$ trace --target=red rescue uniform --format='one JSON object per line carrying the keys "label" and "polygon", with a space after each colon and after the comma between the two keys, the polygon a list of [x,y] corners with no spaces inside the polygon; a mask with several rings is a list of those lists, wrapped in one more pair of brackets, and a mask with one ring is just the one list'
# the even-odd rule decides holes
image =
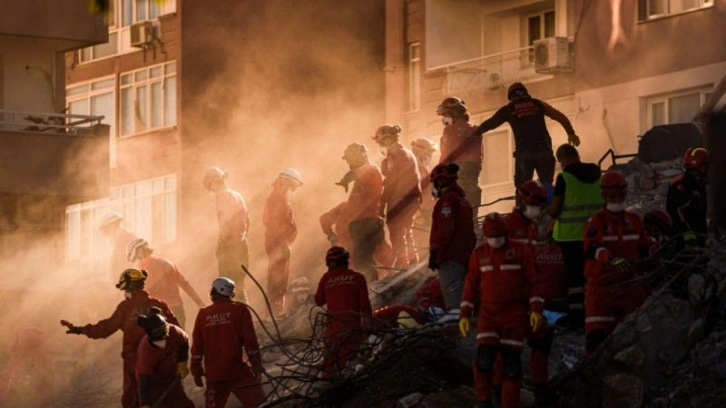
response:
{"label": "red rescue uniform", "polygon": [[436,253],[439,265],[447,260],[454,260],[465,268],[469,263],[469,259],[476,242],[476,238],[474,232],[473,213],[471,205],[465,197],[463,189],[455,183],[442,190],[434,208],[430,241],[430,250]]}
{"label": "red rescue uniform", "polygon": [[384,176],[381,206],[386,209],[386,220],[388,227],[391,244],[395,257],[395,267],[405,268],[418,262],[418,256],[415,246],[412,228],[415,216],[421,201],[420,177],[417,160],[411,151],[398,142],[389,147],[385,158],[382,163],[382,171]]}
{"label": "red rescue uniform", "polygon": [[240,193],[226,187],[216,193],[217,214],[219,227],[219,233],[218,246],[216,250],[216,256],[218,263],[219,276],[227,277],[236,282],[240,288],[244,288],[245,272],[240,268],[241,264],[248,266],[249,262],[248,246],[246,241],[250,220],[246,202]]}
{"label": "red rescue uniform", "polygon": [[378,218],[383,190],[383,175],[380,169],[373,164],[367,163],[353,170],[356,176],[348,199],[346,208],[347,214],[345,218],[351,221],[358,220],[364,218]]}
{"label": "red rescue uniform", "polygon": [[110,317],[93,324],[84,325],[81,333],[93,339],[107,338],[120,329],[123,333],[122,347],[123,371],[123,391],[121,401],[123,408],[137,408],[139,403],[138,392],[138,385],[136,379],[136,367],[138,344],[145,335],[144,330],[137,324],[138,315],[147,315],[151,307],[159,307],[167,322],[178,325],[177,319],[165,302],[150,296],[143,289],[131,293],[130,298],[123,300]]}
{"label": "red rescue uniform", "polygon": [[482,135],[472,135],[477,127],[465,121],[459,120],[445,127],[440,141],[441,153],[439,163],[453,162],[459,164],[464,162],[477,163],[480,167],[483,159],[483,154]]}
{"label": "red rescue uniform", "polygon": [[439,278],[434,278],[428,283],[421,287],[416,293],[416,297],[418,305],[421,309],[426,310],[432,307],[440,308],[442,310],[446,309],[442,290]]}
{"label": "red rescue uniform", "polygon": [[[484,345],[495,346],[501,351],[521,353],[528,330],[528,314],[530,310],[539,313],[543,310],[544,299],[539,295],[537,275],[534,264],[534,256],[527,246],[519,243],[508,241],[500,248],[494,249],[485,243],[478,246],[471,256],[462,299],[460,318],[471,318],[475,304],[479,304],[476,342],[478,346]],[[502,408],[518,407],[521,379],[504,376],[502,380]],[[492,400],[492,372],[481,373],[475,366],[474,370],[476,395],[479,401]]]}
{"label": "red rescue uniform", "polygon": [[391,305],[376,309],[373,313],[372,327],[377,329],[394,328],[400,327],[399,316],[403,311],[410,316],[418,325],[425,324],[427,321],[426,313],[409,305]]}
{"label": "red rescue uniform", "polygon": [[602,330],[608,336],[624,317],[638,308],[645,301],[646,294],[643,286],[634,282],[616,287],[637,276],[638,272],[634,266],[618,273],[609,263],[610,257],[618,257],[631,261],[635,261],[648,254],[651,247],[654,243],[653,239],[646,234],[644,223],[638,215],[626,211],[618,213],[601,210],[593,215],[585,224],[583,237],[587,260],[585,266],[586,288],[585,294],[586,328],[586,336],[593,331]]}
{"label": "red rescue uniform", "polygon": [[[191,352],[191,373],[196,378],[204,376],[207,380],[205,394],[207,408],[218,408],[224,407],[231,393],[246,406],[254,407],[264,403],[266,399],[261,386],[253,373],[262,373],[262,366],[258,343],[250,312],[246,305],[230,300],[217,300],[211,305],[201,309],[196,319],[193,334],[193,342]],[[250,360],[243,360],[243,350]]]}
{"label": "red rescue uniform", "polygon": [[278,315],[284,311],[284,298],[287,288],[289,276],[290,246],[295,240],[297,233],[297,229],[286,188],[274,186],[268,197],[263,210],[263,221],[265,228],[265,248],[268,258],[267,295],[272,306],[273,314]]}
{"label": "red rescue uniform", "polygon": [[[169,332],[164,349],[153,345],[147,334],[139,343],[136,367],[137,379],[141,385],[141,377],[145,375],[150,377],[150,390],[145,390],[143,386],[139,389],[140,399],[140,405],[150,405],[161,408],[194,408],[193,402],[187,397],[177,374],[177,362],[187,362],[189,354],[189,339],[186,333],[178,326],[169,323],[168,328]],[[166,393],[163,400],[159,401],[160,397]]]}
{"label": "red rescue uniform", "polygon": [[372,312],[370,301],[368,295],[368,288],[365,278],[362,274],[346,268],[331,268],[321,277],[315,296],[315,301],[318,306],[327,305],[327,311],[328,315],[324,337],[326,348],[323,364],[323,375],[331,376],[339,372],[357,353],[362,337],[360,329],[366,321],[370,319]]}

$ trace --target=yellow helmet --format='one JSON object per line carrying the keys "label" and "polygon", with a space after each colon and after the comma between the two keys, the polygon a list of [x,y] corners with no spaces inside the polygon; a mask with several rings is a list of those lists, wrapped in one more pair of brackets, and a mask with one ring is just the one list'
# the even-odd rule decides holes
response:
{"label": "yellow helmet", "polygon": [[130,268],[123,271],[119,278],[119,281],[116,285],[117,288],[122,290],[129,291],[133,291],[143,289],[145,280],[148,276],[148,272],[144,270],[134,268]]}

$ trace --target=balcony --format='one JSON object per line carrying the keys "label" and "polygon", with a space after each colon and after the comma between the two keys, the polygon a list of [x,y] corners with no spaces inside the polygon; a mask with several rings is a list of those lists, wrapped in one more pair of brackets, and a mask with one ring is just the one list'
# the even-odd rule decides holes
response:
{"label": "balcony", "polygon": [[0,110],[0,193],[40,195],[56,195],[64,197],[80,197],[84,199],[91,199],[106,196],[108,192],[109,170],[109,126],[101,124],[102,116],[93,116]]}
{"label": "balcony", "polygon": [[550,75],[535,73],[534,58],[534,48],[530,46],[522,48],[485,56],[460,62],[443,67],[445,71],[446,76],[442,92],[444,96],[449,95],[465,96],[468,94],[505,87],[514,82],[528,82],[551,77]]}

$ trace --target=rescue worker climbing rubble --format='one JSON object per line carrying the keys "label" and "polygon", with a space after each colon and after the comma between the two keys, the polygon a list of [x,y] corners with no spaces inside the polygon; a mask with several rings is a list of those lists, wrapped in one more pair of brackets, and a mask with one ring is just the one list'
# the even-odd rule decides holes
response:
{"label": "rescue worker climbing rubble", "polygon": [[120,302],[111,316],[94,324],[88,324],[81,326],[77,326],[65,320],[61,320],[61,324],[68,329],[65,333],[84,335],[92,339],[107,338],[120,329],[123,333],[123,342],[121,356],[123,360],[123,390],[121,398],[122,408],[137,408],[139,404],[138,386],[136,374],[136,366],[139,343],[145,334],[142,328],[138,326],[137,321],[138,316],[145,314],[153,307],[158,307],[168,322],[178,325],[177,319],[165,302],[150,296],[144,289],[148,273],[142,270],[131,268],[123,271],[116,286],[120,290],[124,291],[124,300]]}
{"label": "rescue worker climbing rubble", "polygon": [[268,258],[267,295],[271,305],[273,315],[277,316],[283,313],[284,309],[285,295],[288,286],[290,259],[290,248],[297,235],[297,227],[293,215],[291,203],[291,198],[294,193],[303,183],[298,171],[291,168],[286,168],[275,179],[263,210],[263,222],[265,229],[265,248]]}
{"label": "rescue worker climbing rubble", "polygon": [[444,163],[438,165],[432,170],[430,178],[437,201],[434,208],[430,241],[429,268],[438,273],[447,311],[455,308],[460,304],[469,258],[476,243],[474,231],[473,211],[471,205],[466,198],[462,187],[457,183],[459,167],[454,163]]}
{"label": "rescue worker climbing rubble", "polygon": [[545,117],[549,117],[562,125],[568,136],[568,142],[575,146],[579,146],[580,140],[566,115],[551,106],[545,102],[531,97],[526,87],[520,82],[515,82],[507,89],[508,104],[500,108],[494,115],[483,122],[475,129],[474,135],[481,135],[500,126],[507,121],[511,127],[515,143],[515,169],[514,182],[516,189],[526,181],[532,179],[535,169],[540,181],[551,185],[553,181],[555,168],[555,159],[553,155],[551,138],[545,123]]}
{"label": "rescue worker climbing rubble", "polygon": [[348,362],[356,356],[360,344],[363,339],[361,328],[370,326],[372,310],[368,294],[368,287],[365,277],[361,274],[350,269],[349,264],[350,253],[344,248],[339,246],[333,246],[326,252],[325,261],[328,269],[320,279],[315,296],[317,306],[326,306],[327,312],[326,325],[323,339],[325,346],[322,371],[323,377],[330,377],[338,375]]}
{"label": "rescue worker climbing rubble", "polygon": [[[508,240],[506,219],[498,213],[490,213],[484,219],[482,229],[485,241],[476,248],[470,259],[461,305],[459,327],[462,336],[466,337],[470,329],[470,319],[473,314],[477,316],[476,356],[473,366],[478,407],[493,407],[492,374],[497,353],[501,354],[502,363],[501,408],[519,408],[521,380],[521,354],[528,329],[537,334],[546,323],[541,313],[545,301],[539,294],[540,289],[534,264],[534,256],[526,245]],[[479,305],[478,310],[474,311],[475,305]]]}
{"label": "rescue worker climbing rubble", "polygon": [[250,312],[246,304],[233,301],[236,285],[230,278],[220,277],[213,281],[210,293],[212,304],[200,310],[194,325],[190,367],[194,382],[199,387],[204,387],[206,378],[205,403],[207,408],[224,407],[232,393],[245,407],[257,407],[267,400],[260,384],[261,375],[264,370],[257,339]]}
{"label": "rescue worker climbing rubble", "polygon": [[145,239],[138,239],[131,242],[128,247],[127,256],[129,262],[138,261],[137,267],[148,272],[148,281],[145,287],[151,295],[160,299],[167,303],[174,313],[179,323],[179,327],[185,328],[186,315],[179,289],[181,288],[200,308],[204,306],[204,302],[184,276],[180,273],[175,264],[166,259],[152,255],[153,250]]}
{"label": "rescue worker climbing rubble", "polygon": [[138,325],[143,328],[146,334],[139,343],[136,370],[141,408],[157,407],[162,408],[193,408],[194,404],[187,396],[182,385],[182,381],[189,373],[188,362],[190,345],[188,335],[178,326],[167,322],[159,308],[152,307],[147,315],[140,315],[137,319]]}
{"label": "rescue worker climbing rubble", "polygon": [[674,178],[669,186],[666,205],[667,210],[673,221],[673,235],[677,237],[681,247],[705,246],[708,231],[707,220],[707,190],[708,172],[710,165],[710,153],[704,148],[698,147],[688,149],[684,155],[683,162],[684,173]]}
{"label": "rescue worker climbing rubble", "polygon": [[413,227],[414,219],[421,201],[420,175],[416,158],[410,150],[406,148],[399,142],[401,126],[384,124],[377,129],[373,138],[385,152],[385,157],[381,165],[381,169],[384,176],[380,212],[381,217],[385,217],[389,232],[390,239],[395,258],[394,264],[395,268],[405,269],[418,263],[418,255],[413,236]]}
{"label": "rescue worker climbing rubble", "polygon": [[601,194],[605,202],[605,208],[592,215],[583,229],[583,238],[586,257],[585,271],[586,283],[585,329],[586,335],[585,354],[589,355],[604,341],[624,317],[640,307],[646,296],[643,285],[638,282],[627,282],[637,276],[635,262],[648,255],[654,242],[646,233],[644,223],[638,215],[625,210],[625,201],[628,186],[625,177],[619,172],[611,170],[604,174],[600,183]]}
{"label": "rescue worker climbing rubble", "polygon": [[438,164],[453,162],[459,166],[459,183],[464,191],[473,209],[473,216],[477,218],[477,210],[481,203],[481,190],[478,184],[482,166],[483,154],[482,135],[475,133],[475,126],[469,123],[469,114],[464,101],[456,97],[447,97],[437,106],[436,115],[441,116],[444,128],[440,142],[441,154]]}
{"label": "rescue worker climbing rubble", "polygon": [[109,264],[110,277],[112,281],[116,280],[118,272],[133,266],[127,259],[126,252],[129,243],[137,239],[137,236],[123,227],[123,216],[115,212],[111,212],[103,216],[99,224],[99,232],[110,240],[112,253]]}
{"label": "rescue worker climbing rubble", "polygon": [[250,220],[246,202],[240,193],[227,186],[226,181],[229,175],[218,167],[212,167],[205,172],[203,184],[206,189],[215,193],[216,197],[217,215],[219,227],[219,235],[216,256],[218,263],[218,270],[219,276],[228,276],[238,282],[238,290],[241,294],[241,300],[246,303],[248,301],[246,291],[244,290],[245,274],[240,265],[249,266],[249,251],[247,243],[247,236],[250,224]]}

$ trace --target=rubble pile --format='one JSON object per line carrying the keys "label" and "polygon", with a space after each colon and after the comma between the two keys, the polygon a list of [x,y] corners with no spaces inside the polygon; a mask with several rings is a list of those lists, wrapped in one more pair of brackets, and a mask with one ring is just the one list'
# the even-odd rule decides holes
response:
{"label": "rubble pile", "polygon": [[682,159],[679,158],[674,160],[654,163],[647,163],[635,158],[624,164],[612,167],[625,175],[628,182],[629,190],[626,201],[628,205],[628,210],[641,214],[653,208],[666,209],[666,200],[669,184],[673,178],[683,173],[682,166]]}

